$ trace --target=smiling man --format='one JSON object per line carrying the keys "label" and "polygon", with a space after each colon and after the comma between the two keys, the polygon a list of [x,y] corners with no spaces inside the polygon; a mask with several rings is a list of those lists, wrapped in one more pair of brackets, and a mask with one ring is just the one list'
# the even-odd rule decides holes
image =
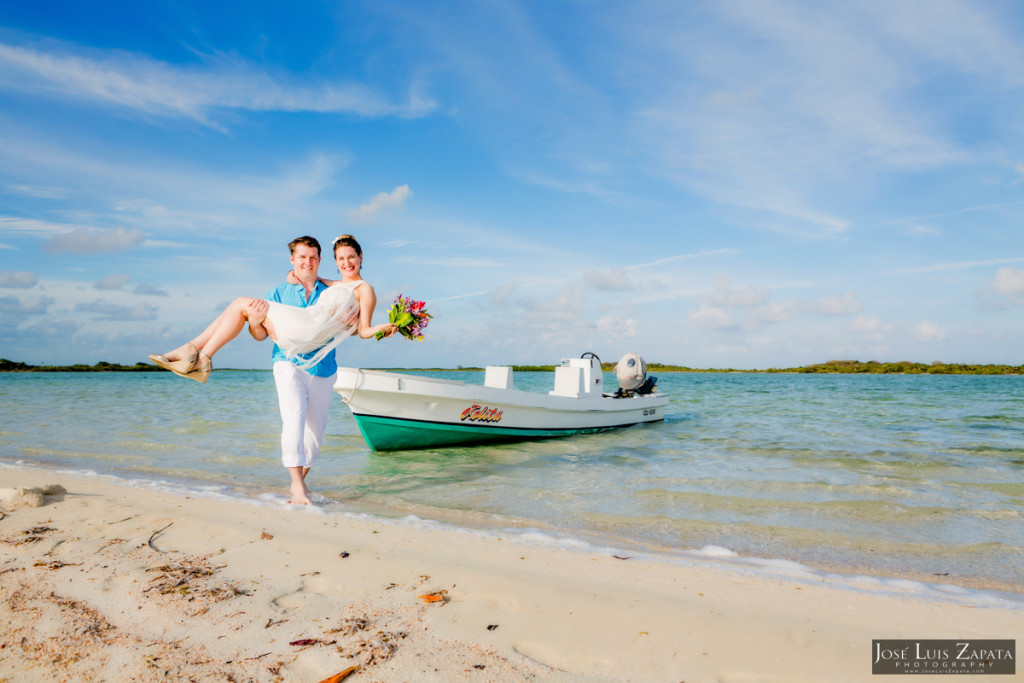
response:
{"label": "smiling man", "polygon": [[[273,369],[282,420],[282,462],[289,471],[291,479],[291,504],[310,505],[312,501],[305,480],[310,468],[318,457],[327,422],[328,413],[337,366],[333,349],[319,362],[307,369],[297,367],[315,353],[302,354],[290,359],[276,343],[273,350]],[[269,336],[263,324],[269,301],[305,308],[311,306],[327,288],[317,277],[322,253],[319,242],[314,237],[302,236],[289,243],[293,273],[299,284],[284,283],[270,290],[264,300],[255,300],[249,310],[250,334],[260,342]]]}

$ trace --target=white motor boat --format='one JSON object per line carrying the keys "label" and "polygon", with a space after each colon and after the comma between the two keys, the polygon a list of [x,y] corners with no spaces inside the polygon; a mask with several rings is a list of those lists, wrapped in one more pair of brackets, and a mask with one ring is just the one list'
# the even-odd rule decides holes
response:
{"label": "white motor boat", "polygon": [[339,368],[334,389],[349,407],[364,438],[371,450],[382,451],[540,439],[595,432],[662,420],[670,395],[657,393],[656,378],[646,376],[646,365],[637,354],[626,354],[616,367],[620,386],[615,393],[605,393],[600,359],[589,353],[578,359],[565,359],[555,368],[553,389],[548,394],[513,389],[513,369],[508,366],[487,366],[483,384],[356,368]]}

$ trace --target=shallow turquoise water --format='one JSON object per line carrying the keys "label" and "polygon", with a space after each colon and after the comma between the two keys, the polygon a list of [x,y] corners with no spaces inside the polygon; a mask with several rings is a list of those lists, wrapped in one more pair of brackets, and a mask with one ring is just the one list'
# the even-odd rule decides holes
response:
{"label": "shallow turquoise water", "polygon": [[[660,376],[659,389],[672,395],[665,422],[595,435],[499,446],[381,453],[369,452],[344,404],[336,396],[322,458],[309,479],[328,511],[360,511],[393,516],[413,515],[463,526],[493,529],[526,528],[621,547],[673,552],[715,544],[749,556],[789,559],[824,568],[1024,590],[1024,377],[668,373]],[[279,420],[272,376],[268,371],[217,372],[206,386],[184,381],[168,373],[49,373],[0,375],[0,458],[221,490],[248,496],[284,492],[286,477],[279,461]],[[547,391],[551,374],[519,373],[517,387]],[[423,373],[481,383],[482,373]]]}

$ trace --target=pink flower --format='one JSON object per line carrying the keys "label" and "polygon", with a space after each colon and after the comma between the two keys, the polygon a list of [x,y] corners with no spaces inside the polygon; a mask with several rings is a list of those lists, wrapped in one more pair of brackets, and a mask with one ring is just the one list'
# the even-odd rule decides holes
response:
{"label": "pink flower", "polygon": [[[397,326],[400,334],[409,339],[419,341],[424,339],[422,331],[428,324],[432,316],[425,310],[426,304],[422,301],[414,301],[410,298],[398,295],[389,310],[389,321]],[[378,332],[375,336],[378,340],[383,338],[383,332]]]}

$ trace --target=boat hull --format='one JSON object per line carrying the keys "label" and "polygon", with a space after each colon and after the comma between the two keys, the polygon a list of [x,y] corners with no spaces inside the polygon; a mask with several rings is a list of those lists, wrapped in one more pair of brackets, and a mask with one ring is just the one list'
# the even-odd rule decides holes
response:
{"label": "boat hull", "polygon": [[465,382],[350,368],[339,368],[335,389],[347,403],[368,446],[375,451],[423,448],[543,439],[601,431],[662,420],[669,396],[657,394],[627,398],[559,396],[469,384]]}

